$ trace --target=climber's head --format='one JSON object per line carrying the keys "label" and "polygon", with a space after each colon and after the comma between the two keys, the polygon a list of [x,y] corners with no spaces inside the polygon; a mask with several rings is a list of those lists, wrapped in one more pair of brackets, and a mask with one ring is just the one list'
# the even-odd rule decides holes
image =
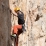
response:
{"label": "climber's head", "polygon": [[16,12],[20,11],[20,8],[19,7],[15,7],[14,10]]}

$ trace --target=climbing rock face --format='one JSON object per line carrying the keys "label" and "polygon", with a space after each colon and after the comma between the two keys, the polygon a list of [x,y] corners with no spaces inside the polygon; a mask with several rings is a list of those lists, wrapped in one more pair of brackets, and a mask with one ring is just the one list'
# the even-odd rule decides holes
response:
{"label": "climbing rock face", "polygon": [[[10,7],[12,10],[12,12],[15,6],[18,6],[22,9],[20,10],[24,12],[25,21],[25,25],[26,31],[21,34],[20,33],[18,44],[19,42],[18,46],[46,46],[46,0],[9,0]],[[11,20],[12,25],[18,24],[17,23],[17,18],[16,17],[12,15]],[[14,19],[13,20],[13,18],[14,18]]]}

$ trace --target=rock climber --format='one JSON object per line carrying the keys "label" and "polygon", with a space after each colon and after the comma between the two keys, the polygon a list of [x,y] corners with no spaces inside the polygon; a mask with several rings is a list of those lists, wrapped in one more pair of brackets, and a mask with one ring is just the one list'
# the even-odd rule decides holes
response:
{"label": "rock climber", "polygon": [[20,9],[19,7],[15,7],[14,10],[14,11],[16,14],[13,13],[13,15],[17,16],[18,18],[18,25],[14,25],[11,29],[11,36],[17,38],[16,45],[17,46],[18,46],[18,39],[19,33],[20,35],[23,31],[27,31],[25,29],[25,24],[24,26],[25,21],[24,18],[24,14]]}
{"label": "rock climber", "polygon": [[[24,18],[24,14],[20,9],[19,7],[15,7],[14,10],[15,14],[16,13],[18,14],[14,15],[18,17],[18,25],[14,25],[11,29],[11,35],[14,34],[12,35],[16,35],[15,36],[23,30],[25,30],[24,25],[25,21]],[[14,13],[13,12],[13,14],[14,14]]]}

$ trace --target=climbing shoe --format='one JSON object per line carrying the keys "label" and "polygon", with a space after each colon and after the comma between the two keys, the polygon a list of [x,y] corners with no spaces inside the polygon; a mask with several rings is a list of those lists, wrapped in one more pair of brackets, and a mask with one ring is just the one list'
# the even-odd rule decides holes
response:
{"label": "climbing shoe", "polygon": [[16,38],[16,34],[12,34],[14,35],[11,35],[11,37]]}

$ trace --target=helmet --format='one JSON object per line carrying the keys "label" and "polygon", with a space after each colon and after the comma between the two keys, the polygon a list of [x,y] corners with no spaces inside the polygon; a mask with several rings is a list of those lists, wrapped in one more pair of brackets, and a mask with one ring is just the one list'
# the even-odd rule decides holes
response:
{"label": "helmet", "polygon": [[14,10],[16,12],[21,9],[19,7],[15,7]]}

